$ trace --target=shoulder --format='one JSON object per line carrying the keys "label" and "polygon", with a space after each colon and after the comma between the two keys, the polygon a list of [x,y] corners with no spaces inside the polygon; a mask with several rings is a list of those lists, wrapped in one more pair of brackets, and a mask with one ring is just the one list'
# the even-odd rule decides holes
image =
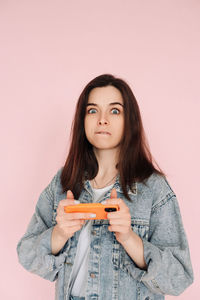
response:
{"label": "shoulder", "polygon": [[144,183],[145,186],[151,191],[152,199],[152,208],[155,208],[162,205],[172,198],[172,197],[176,197],[176,196],[173,190],[166,177],[166,176],[158,174],[154,172],[154,173],[147,178]]}
{"label": "shoulder", "polygon": [[52,178],[50,182],[46,187],[44,191],[52,198],[58,193],[60,193],[62,189],[60,177],[61,177],[61,172],[62,174],[63,167],[62,167],[58,169],[56,173]]}

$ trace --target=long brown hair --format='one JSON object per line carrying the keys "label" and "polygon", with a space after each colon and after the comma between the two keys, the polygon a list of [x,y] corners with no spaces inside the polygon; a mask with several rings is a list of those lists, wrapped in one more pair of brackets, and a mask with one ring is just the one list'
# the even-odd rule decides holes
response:
{"label": "long brown hair", "polygon": [[121,92],[124,103],[124,114],[125,118],[124,129],[124,134],[122,139],[118,162],[116,166],[119,172],[120,183],[124,194],[127,199],[131,201],[131,200],[127,192],[127,186],[131,189],[134,182],[143,182],[154,172],[163,176],[164,174],[155,161],[157,168],[153,165],[153,158],[150,152],[148,144],[143,127],[139,107],[135,97],[130,87],[123,79],[115,77],[111,74],[104,74],[95,78],[88,83],[83,90],[78,100],[76,107],[75,116],[72,125],[70,138],[71,142],[69,152],[64,166],[61,173],[61,183],[63,192],[70,190],[73,192],[75,199],[78,199],[83,188],[83,183],[86,179],[91,180],[96,177],[98,170],[98,163],[93,151],[93,147],[86,138],[84,127],[84,121],[89,94],[94,87],[114,86]]}

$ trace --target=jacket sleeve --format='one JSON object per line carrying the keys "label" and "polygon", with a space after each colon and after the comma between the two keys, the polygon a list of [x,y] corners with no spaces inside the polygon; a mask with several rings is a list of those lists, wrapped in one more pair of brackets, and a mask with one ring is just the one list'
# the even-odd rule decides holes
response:
{"label": "jacket sleeve", "polygon": [[61,250],[56,256],[51,254],[51,239],[52,231],[54,227],[52,224],[53,208],[53,203],[54,191],[58,178],[59,170],[50,183],[43,191],[40,195],[33,215],[27,229],[25,233],[18,243],[17,248],[18,257],[21,264],[25,269],[42,277],[53,282],[57,277],[59,271],[63,266],[66,257],[66,250],[63,254]]}
{"label": "jacket sleeve", "polygon": [[[164,179],[164,190],[167,189],[167,194],[165,191],[165,197],[157,198],[152,208],[150,223],[150,228],[148,240],[143,239],[145,261],[147,265],[147,270],[142,273],[141,280],[153,293],[159,294],[180,295],[193,281],[193,273],[188,244],[185,232],[183,227],[182,220],[178,203],[176,196],[170,187],[166,179]],[[161,184],[162,187],[163,182]]]}

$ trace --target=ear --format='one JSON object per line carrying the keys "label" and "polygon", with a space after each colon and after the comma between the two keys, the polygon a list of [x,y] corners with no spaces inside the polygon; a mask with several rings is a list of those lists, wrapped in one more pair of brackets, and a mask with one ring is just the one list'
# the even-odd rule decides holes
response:
{"label": "ear", "polygon": [[111,192],[111,194],[110,198],[112,199],[113,198],[117,198],[117,192],[115,188],[113,188]]}

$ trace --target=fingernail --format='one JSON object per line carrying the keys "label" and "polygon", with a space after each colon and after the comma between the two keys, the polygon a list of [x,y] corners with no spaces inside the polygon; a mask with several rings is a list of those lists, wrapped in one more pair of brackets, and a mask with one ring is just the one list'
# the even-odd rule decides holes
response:
{"label": "fingernail", "polygon": [[100,203],[105,204],[106,204],[106,200],[105,200]]}
{"label": "fingernail", "polygon": [[80,204],[80,201],[78,200],[74,200],[75,205],[76,204]]}
{"label": "fingernail", "polygon": [[91,219],[92,218],[96,217],[96,214],[90,214]]}

